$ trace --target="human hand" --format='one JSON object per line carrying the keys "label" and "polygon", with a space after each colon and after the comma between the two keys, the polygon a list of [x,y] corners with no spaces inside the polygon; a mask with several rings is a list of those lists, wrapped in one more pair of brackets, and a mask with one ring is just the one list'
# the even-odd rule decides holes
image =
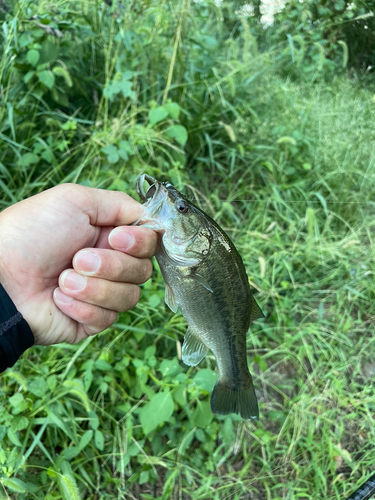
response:
{"label": "human hand", "polygon": [[158,238],[156,233],[147,228],[123,226],[137,220],[143,212],[142,206],[125,193],[95,189],[73,184],[63,184],[15,204],[0,213],[0,281],[10,297],[29,325],[35,338],[35,344],[49,345],[61,342],[75,343],[108,327],[116,321],[117,313],[134,308],[140,297],[139,285],[151,278],[152,266],[149,258],[157,252]]}

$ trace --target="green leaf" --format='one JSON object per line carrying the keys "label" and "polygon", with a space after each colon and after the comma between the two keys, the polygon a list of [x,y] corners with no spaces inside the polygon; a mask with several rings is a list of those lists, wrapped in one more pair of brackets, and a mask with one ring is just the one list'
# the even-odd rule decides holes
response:
{"label": "green leaf", "polygon": [[197,401],[197,407],[193,414],[191,418],[192,424],[203,429],[204,429],[208,426],[212,419],[213,415],[211,411],[210,404],[207,402]]}
{"label": "green leaf", "polygon": [[91,369],[87,369],[84,375],[83,381],[85,390],[88,391],[92,383],[93,379],[93,374]]}
{"label": "green leaf", "polygon": [[202,429],[198,429],[195,431],[195,435],[197,439],[203,443],[206,442],[206,437],[205,433]]}
{"label": "green leaf", "polygon": [[102,148],[102,152],[107,155],[113,154],[113,153],[117,152],[117,147],[113,145],[107,145],[106,147]]}
{"label": "green leaf", "polygon": [[145,405],[140,411],[140,419],[143,430],[146,435],[158,427],[158,425],[168,420],[171,416],[173,412],[174,408],[173,399],[169,391],[164,391],[158,393],[154,395],[150,402]]}
{"label": "green leaf", "polygon": [[45,70],[38,73],[38,77],[41,83],[47,87],[47,88],[52,89],[53,86],[55,81],[55,77],[52,72],[48,71],[49,70]]}
{"label": "green leaf", "polygon": [[132,89],[133,82],[129,81],[136,73],[129,71],[124,72],[126,73],[116,75],[115,79],[113,80],[104,88],[103,95],[111,101],[112,101],[117,94],[122,93],[123,97],[125,98],[129,97],[131,99],[135,99],[136,93]]}
{"label": "green leaf", "polygon": [[17,416],[13,418],[11,422],[11,429],[16,432],[17,431],[22,430],[28,427],[29,423],[29,420],[24,416]]}
{"label": "green leaf", "polygon": [[90,411],[88,414],[88,416],[90,420],[90,425],[92,429],[97,429],[99,425],[99,419],[95,412],[94,411]]}
{"label": "green leaf", "polygon": [[99,430],[95,430],[95,435],[94,439],[96,447],[100,450],[102,451],[104,448],[104,438],[102,432]]}
{"label": "green leaf", "polygon": [[[259,366],[260,368],[263,372],[267,370],[268,367],[266,362],[264,358],[262,356],[258,355],[257,355],[255,356],[254,357],[254,362],[256,362]],[[289,284],[288,282],[281,282],[283,283],[287,283],[286,288],[290,285]]]}
{"label": "green leaf", "polygon": [[182,369],[177,359],[178,358],[174,358],[170,360],[167,359],[163,360],[161,364],[160,363],[159,371],[162,373],[163,377],[170,376],[172,376],[181,371],[182,371]]}
{"label": "green leaf", "polygon": [[166,135],[171,138],[176,140],[181,146],[185,146],[188,136],[187,131],[185,127],[181,125],[173,125],[166,130]]}
{"label": "green leaf", "polygon": [[77,122],[74,120],[68,120],[63,124],[61,125],[61,129],[64,130],[76,130],[77,128]]}
{"label": "green leaf", "polygon": [[35,71],[33,70],[28,72],[27,72],[25,76],[24,77],[24,82],[27,83],[30,81],[35,74]]}
{"label": "green leaf", "polygon": [[112,366],[102,358],[100,358],[95,361],[95,367],[99,370],[106,371],[104,372],[112,371]]}
{"label": "green leaf", "polygon": [[102,152],[107,155],[107,158],[110,163],[117,163],[119,159],[119,156],[117,147],[113,145],[109,145],[102,149]]}
{"label": "green leaf", "polygon": [[160,304],[161,300],[160,296],[157,294],[152,294],[149,299],[149,303],[150,307],[155,308]]}
{"label": "green leaf", "polygon": [[4,486],[12,491],[16,493],[25,493],[29,491],[28,486],[26,483],[19,479],[15,478],[3,478],[1,481]]}
{"label": "green leaf", "polygon": [[182,407],[186,404],[186,388],[185,386],[181,384],[173,391],[173,396],[175,401]]}
{"label": "green leaf", "polygon": [[140,474],[138,483],[141,485],[145,483],[149,480],[149,471],[142,471]]}
{"label": "green leaf", "polygon": [[20,165],[24,167],[27,167],[38,162],[39,161],[39,157],[36,154],[32,153],[24,153],[19,160]]}
{"label": "green leaf", "polygon": [[48,387],[52,392],[55,388],[57,383],[57,377],[56,375],[52,375],[47,378],[47,383]]}
{"label": "green leaf", "polygon": [[168,116],[168,112],[164,107],[160,106],[153,109],[149,111],[149,121],[151,126],[163,120]]}
{"label": "green leaf", "polygon": [[80,452],[81,451],[78,446],[72,446],[74,447],[65,448],[62,453],[63,457],[67,460],[69,461],[76,457]]}
{"label": "green leaf", "polygon": [[7,432],[7,427],[4,425],[0,425],[0,443],[1,443],[5,436]]}
{"label": "green leaf", "polygon": [[[0,422],[10,422],[12,417],[6,410],[4,407],[0,407]],[[13,412],[15,411],[14,409]]]}
{"label": "green leaf", "polygon": [[177,103],[171,102],[164,105],[165,110],[167,111],[170,117],[177,120],[179,118],[180,112],[180,107]]}
{"label": "green leaf", "polygon": [[48,385],[47,385],[45,380],[41,377],[38,377],[33,380],[29,382],[27,388],[28,386],[29,391],[33,393],[36,397],[41,397],[46,393],[48,389]]}
{"label": "green leaf", "polygon": [[126,152],[129,156],[134,155],[134,152],[132,147],[128,140],[120,140],[119,145],[120,150],[122,150]]}
{"label": "green leaf", "polygon": [[39,52],[36,50],[32,49],[27,52],[26,57],[27,61],[33,66],[36,66],[39,60],[40,56]]}
{"label": "green leaf", "polygon": [[18,434],[12,428],[8,428],[7,433],[8,437],[13,444],[20,447],[22,446],[22,444],[19,439]]}
{"label": "green leaf", "polygon": [[201,389],[206,391],[207,393],[211,393],[215,384],[217,380],[218,376],[215,372],[209,369],[200,369],[196,374],[193,379],[196,385],[200,387]]}
{"label": "green leaf", "polygon": [[93,435],[93,431],[91,430],[89,430],[85,432],[81,438],[78,446],[80,450],[82,450],[89,444],[91,440]]}
{"label": "green leaf", "polygon": [[20,406],[24,400],[24,398],[22,394],[20,393],[16,393],[16,394],[10,397],[9,399],[9,403],[15,408],[21,407]]}
{"label": "green leaf", "polygon": [[218,46],[219,45],[217,40],[214,37],[206,35],[201,35],[197,38],[200,42],[206,49],[211,50],[216,49]]}
{"label": "green leaf", "polygon": [[126,161],[127,161],[129,157],[127,152],[121,149],[119,150],[118,151],[118,155],[123,159]]}
{"label": "green leaf", "polygon": [[51,90],[53,99],[60,105],[65,107],[69,107],[69,100],[67,96],[68,95],[55,88],[54,86]]}
{"label": "green leaf", "polygon": [[59,47],[55,44],[48,41],[45,41],[42,45],[41,49],[40,50],[40,55],[39,64],[42,64],[55,62],[58,56],[59,52]]}

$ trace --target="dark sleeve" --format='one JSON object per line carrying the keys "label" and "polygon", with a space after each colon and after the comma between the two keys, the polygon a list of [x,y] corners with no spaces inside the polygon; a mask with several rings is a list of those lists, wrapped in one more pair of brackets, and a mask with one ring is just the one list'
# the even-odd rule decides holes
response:
{"label": "dark sleeve", "polygon": [[17,309],[1,284],[0,285],[0,372],[4,371],[5,369],[14,365],[21,354],[34,344],[34,338],[30,327]]}

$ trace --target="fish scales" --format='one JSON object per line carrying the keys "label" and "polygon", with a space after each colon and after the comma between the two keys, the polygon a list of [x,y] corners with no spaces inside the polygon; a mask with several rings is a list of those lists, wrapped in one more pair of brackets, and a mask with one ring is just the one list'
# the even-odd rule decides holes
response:
{"label": "fish scales", "polygon": [[[144,214],[135,224],[142,225],[163,233],[160,249],[156,257],[166,284],[166,302],[175,313],[179,307],[188,324],[188,330],[182,348],[183,361],[189,365],[197,365],[210,349],[214,355],[219,369],[219,377],[211,398],[211,408],[214,413],[222,414],[239,413],[245,419],[258,417],[258,406],[251,376],[247,365],[246,346],[246,334],[252,320],[263,316],[251,293],[245,269],[241,258],[232,242],[216,222],[186,199],[169,183],[160,183],[144,173],[137,182],[137,189],[142,201],[146,201]],[[149,186],[146,193],[144,187],[145,181]]]}
{"label": "fish scales", "polygon": [[[233,263],[228,268],[227,257],[228,252],[237,252],[230,241],[228,250],[221,242],[213,241],[210,252],[201,264],[196,267],[196,271],[203,276],[210,276],[207,280],[212,292],[204,288],[194,280],[188,278],[191,271],[181,270],[173,266],[168,266],[167,260],[161,256],[157,256],[165,280],[173,289],[182,313],[192,330],[199,331],[203,342],[215,355],[218,360],[218,367],[221,375],[229,380],[233,380],[237,386],[248,380],[247,374],[246,347],[246,338],[242,333],[248,330],[250,323],[250,316],[248,312],[251,296],[246,274],[241,267]],[[230,362],[226,362],[227,353],[230,353]]]}

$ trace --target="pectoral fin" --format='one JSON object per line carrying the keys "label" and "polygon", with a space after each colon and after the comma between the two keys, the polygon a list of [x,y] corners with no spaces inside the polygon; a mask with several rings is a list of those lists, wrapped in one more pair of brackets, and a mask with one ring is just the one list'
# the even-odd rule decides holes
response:
{"label": "pectoral fin", "polygon": [[262,311],[257,303],[253,297],[252,296],[251,311],[251,322],[255,321],[257,319],[263,318],[265,317]]}
{"label": "pectoral fin", "polygon": [[177,312],[178,306],[177,302],[176,301],[174,293],[171,287],[167,284],[166,283],[165,292],[165,302],[171,310],[175,313]]}
{"label": "pectoral fin", "polygon": [[184,338],[182,349],[182,361],[186,364],[190,366],[196,366],[204,358],[208,351],[208,349],[196,335],[188,328]]}
{"label": "pectoral fin", "polygon": [[210,292],[213,293],[213,291],[206,280],[203,276],[196,273],[194,273],[190,275],[195,281],[201,285]]}

